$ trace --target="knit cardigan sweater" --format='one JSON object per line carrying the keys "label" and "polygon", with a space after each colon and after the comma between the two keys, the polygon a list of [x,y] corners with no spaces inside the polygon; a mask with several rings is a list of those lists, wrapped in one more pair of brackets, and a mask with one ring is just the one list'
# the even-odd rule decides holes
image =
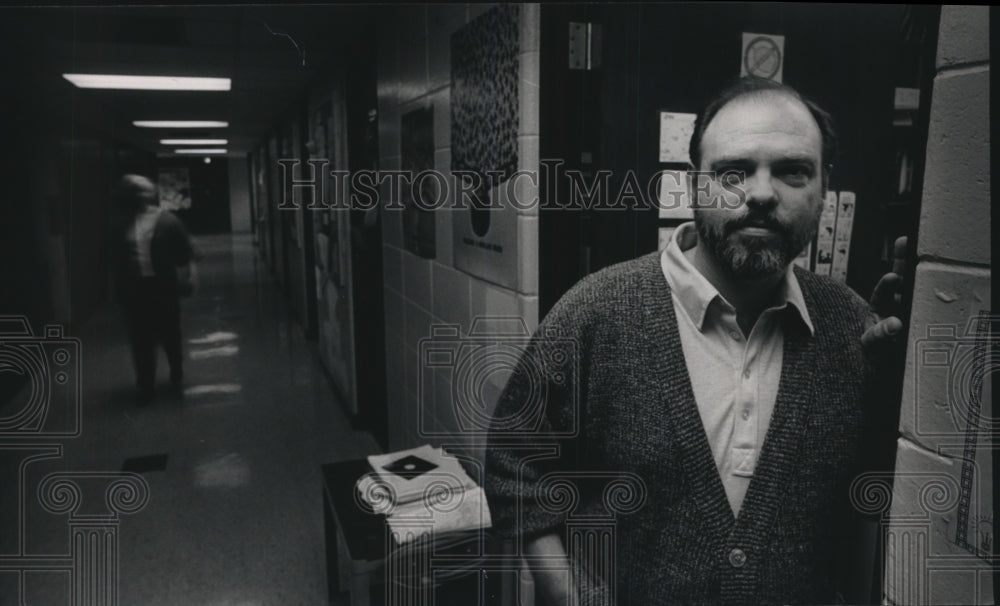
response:
{"label": "knit cardigan sweater", "polygon": [[872,373],[859,344],[869,310],[864,301],[844,285],[795,268],[816,335],[797,322],[784,322],[784,360],[774,412],[740,515],[733,516],[700,419],[686,367],[670,292],[656,253],[604,269],[583,279],[558,301],[537,330],[498,401],[486,455],[485,486],[496,532],[522,546],[535,537],[553,532],[563,538],[571,557],[581,543],[579,529],[599,529],[590,537],[611,536],[614,544],[596,548],[598,554],[574,558],[575,574],[584,603],[651,605],[696,603],[709,604],[831,603],[837,600],[833,572],[842,559],[843,523],[849,510],[848,485],[857,472],[859,442],[865,419],[864,397]]}

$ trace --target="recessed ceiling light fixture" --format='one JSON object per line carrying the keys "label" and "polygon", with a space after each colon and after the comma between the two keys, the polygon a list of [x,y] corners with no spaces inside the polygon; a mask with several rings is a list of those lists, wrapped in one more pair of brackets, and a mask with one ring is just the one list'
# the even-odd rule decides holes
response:
{"label": "recessed ceiling light fixture", "polygon": [[161,139],[159,144],[166,145],[228,145],[228,139]]}
{"label": "recessed ceiling light fixture", "polygon": [[225,121],[201,120],[138,120],[132,122],[135,127],[158,128],[225,128],[229,126],[229,123]]}
{"label": "recessed ceiling light fixture", "polygon": [[227,153],[227,150],[223,148],[184,148],[175,150],[175,153],[180,154],[223,154]]}
{"label": "recessed ceiling light fixture", "polygon": [[163,90],[186,91],[231,91],[231,78],[163,76],[118,75],[106,74],[63,74],[64,78],[80,88],[131,90]]}

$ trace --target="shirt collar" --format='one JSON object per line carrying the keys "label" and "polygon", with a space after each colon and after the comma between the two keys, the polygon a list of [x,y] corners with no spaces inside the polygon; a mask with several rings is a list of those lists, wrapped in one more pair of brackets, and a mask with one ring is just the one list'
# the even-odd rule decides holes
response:
{"label": "shirt collar", "polygon": [[[688,222],[679,226],[674,232],[661,257],[661,267],[672,292],[685,312],[700,332],[704,329],[704,322],[709,307],[717,298],[721,301],[726,301],[715,287],[694,266],[684,255],[684,251],[694,247],[698,239],[694,222]],[[790,263],[781,282],[777,307],[788,305],[796,310],[800,319],[813,336],[815,332],[793,267]]]}

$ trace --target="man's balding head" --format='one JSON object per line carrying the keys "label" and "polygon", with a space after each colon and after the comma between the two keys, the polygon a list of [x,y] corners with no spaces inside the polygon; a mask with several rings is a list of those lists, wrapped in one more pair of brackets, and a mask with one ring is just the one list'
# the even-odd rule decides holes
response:
{"label": "man's balding head", "polygon": [[770,80],[748,76],[737,80],[718,93],[706,106],[696,120],[689,147],[690,162],[696,170],[702,170],[702,140],[709,125],[721,109],[735,100],[746,97],[765,98],[769,95],[784,95],[801,103],[809,112],[819,128],[822,141],[822,158],[824,182],[828,177],[837,152],[837,138],[832,118],[825,110],[790,86]]}
{"label": "man's balding head", "polygon": [[120,180],[116,188],[115,197],[119,208],[124,212],[138,212],[147,206],[157,205],[157,187],[151,180],[144,176],[136,174],[126,174]]}

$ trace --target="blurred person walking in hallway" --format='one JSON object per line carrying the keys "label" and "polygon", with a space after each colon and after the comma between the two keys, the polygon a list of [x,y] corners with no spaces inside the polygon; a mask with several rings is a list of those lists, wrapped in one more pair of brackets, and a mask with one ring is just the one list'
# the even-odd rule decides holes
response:
{"label": "blurred person walking in hallway", "polygon": [[114,203],[118,221],[113,228],[113,264],[117,299],[122,307],[136,376],[139,402],[146,403],[154,397],[155,388],[157,345],[162,345],[167,357],[172,388],[179,396],[183,378],[179,298],[193,293],[195,274],[195,254],[190,237],[182,222],[171,212],[159,207],[157,188],[152,181],[142,175],[128,174],[121,178],[114,192]]}

